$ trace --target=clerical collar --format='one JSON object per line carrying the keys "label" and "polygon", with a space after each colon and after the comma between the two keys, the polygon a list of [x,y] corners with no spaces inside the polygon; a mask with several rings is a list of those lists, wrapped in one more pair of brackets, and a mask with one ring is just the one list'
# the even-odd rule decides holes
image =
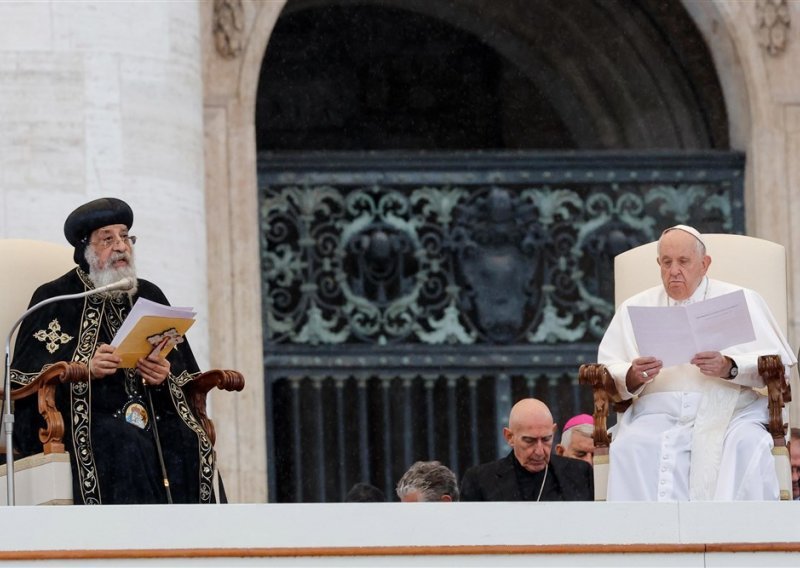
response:
{"label": "clerical collar", "polygon": [[537,472],[532,472],[524,468],[520,462],[517,459],[515,455],[512,455],[514,465],[517,471],[523,475],[527,475],[532,477],[541,478],[543,475],[544,470]]}
{"label": "clerical collar", "polygon": [[688,299],[678,301],[672,299],[667,296],[669,306],[680,306],[687,305],[707,299],[710,283],[709,278],[704,275],[704,282],[702,282]]}
{"label": "clerical collar", "polygon": [[515,476],[520,496],[523,501],[541,501],[544,494],[546,500],[552,500],[552,495],[548,495],[552,490],[552,476],[548,477],[549,463],[544,470],[537,472],[531,472],[525,469],[513,455]]}

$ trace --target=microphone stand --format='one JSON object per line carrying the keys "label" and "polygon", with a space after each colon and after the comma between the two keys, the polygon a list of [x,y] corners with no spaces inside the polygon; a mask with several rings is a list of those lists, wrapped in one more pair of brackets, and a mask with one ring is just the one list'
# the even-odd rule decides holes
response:
{"label": "microphone stand", "polygon": [[79,293],[50,297],[32,306],[21,315],[12,326],[6,338],[5,346],[4,387],[4,401],[3,424],[5,428],[6,442],[7,490],[7,505],[15,506],[13,444],[13,433],[14,417],[11,404],[10,357],[10,350],[11,338],[18,327],[27,316],[45,306],[58,301],[83,298],[92,295],[117,290],[130,290],[134,284],[134,280],[130,278],[125,278],[117,282],[104,286]]}
{"label": "microphone stand", "polygon": [[154,439],[155,441],[156,451],[162,475],[162,480],[165,490],[168,505],[169,504],[173,504],[169,481],[164,459],[157,426],[157,417],[151,391],[148,385],[144,384],[143,388],[144,388],[148,402],[149,410],[151,416]]}
{"label": "microphone stand", "polygon": [[[143,389],[145,393],[148,403],[148,409],[152,422],[152,428],[156,451],[162,476],[162,480],[165,491],[168,504],[173,504],[169,481],[165,463],[157,425],[157,417],[151,391],[146,381],[142,378]],[[147,357],[149,359],[156,360],[159,355],[169,342],[167,338],[158,343]]]}

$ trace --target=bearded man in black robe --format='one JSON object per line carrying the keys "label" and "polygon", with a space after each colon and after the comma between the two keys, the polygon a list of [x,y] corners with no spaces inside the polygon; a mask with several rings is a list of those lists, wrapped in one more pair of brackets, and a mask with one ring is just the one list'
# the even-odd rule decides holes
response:
{"label": "bearded man in black robe", "polygon": [[[121,359],[109,344],[139,296],[168,306],[167,298],[156,285],[136,277],[133,247],[137,239],[128,233],[133,223],[133,211],[123,200],[103,197],[83,205],[71,213],[64,224],[65,237],[75,247],[74,260],[79,265],[61,277],[36,289],[30,305],[52,297],[83,292],[130,277],[135,284],[132,290],[94,294],[80,299],[57,301],[33,313],[20,325],[11,372],[12,389],[29,384],[46,367],[60,361],[83,362],[89,369],[91,380],[58,386],[56,401],[66,423],[65,440],[71,463],[75,504],[127,504],[166,503],[168,490],[174,503],[214,502],[215,455],[209,439],[190,407],[183,388],[200,373],[187,341],[178,344],[165,358],[156,356],[139,359],[135,368],[120,368]],[[16,402],[14,440],[15,448],[24,456],[42,452],[37,430],[44,425],[34,396]],[[167,482],[161,468],[155,429],[160,441]]]}

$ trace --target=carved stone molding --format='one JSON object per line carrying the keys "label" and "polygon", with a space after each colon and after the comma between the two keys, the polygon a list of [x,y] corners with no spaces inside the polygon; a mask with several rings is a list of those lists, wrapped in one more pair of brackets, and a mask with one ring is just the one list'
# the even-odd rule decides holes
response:
{"label": "carved stone molding", "polygon": [[238,56],[243,48],[244,12],[242,0],[214,0],[213,27],[214,38],[217,51],[221,56],[227,59],[232,59]]}
{"label": "carved stone molding", "polygon": [[758,27],[759,43],[770,55],[777,56],[785,50],[790,26],[790,12],[787,0],[756,0],[756,12]]}

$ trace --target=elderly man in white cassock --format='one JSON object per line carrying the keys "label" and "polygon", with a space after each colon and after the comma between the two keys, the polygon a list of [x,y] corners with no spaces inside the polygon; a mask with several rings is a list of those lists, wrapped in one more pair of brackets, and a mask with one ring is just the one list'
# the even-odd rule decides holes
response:
{"label": "elderly man in white cassock", "polygon": [[778,500],[779,488],[771,452],[772,440],[764,425],[768,420],[767,400],[750,388],[764,386],[757,369],[758,357],[765,354],[779,354],[788,371],[796,360],[764,299],[755,291],[743,289],[756,336],[754,341],[729,348],[721,352],[699,352],[688,363],[666,367],[651,354],[638,352],[628,308],[632,306],[662,306],[683,305],[704,300],[742,289],[732,284],[708,278],[706,274],[711,262],[701,234],[691,226],[679,225],[665,230],[659,239],[657,257],[663,284],[637,294],[623,303],[613,318],[600,344],[598,361],[607,366],[623,399],[638,397],[622,417],[610,448],[608,500],[625,501],[742,500]]}

